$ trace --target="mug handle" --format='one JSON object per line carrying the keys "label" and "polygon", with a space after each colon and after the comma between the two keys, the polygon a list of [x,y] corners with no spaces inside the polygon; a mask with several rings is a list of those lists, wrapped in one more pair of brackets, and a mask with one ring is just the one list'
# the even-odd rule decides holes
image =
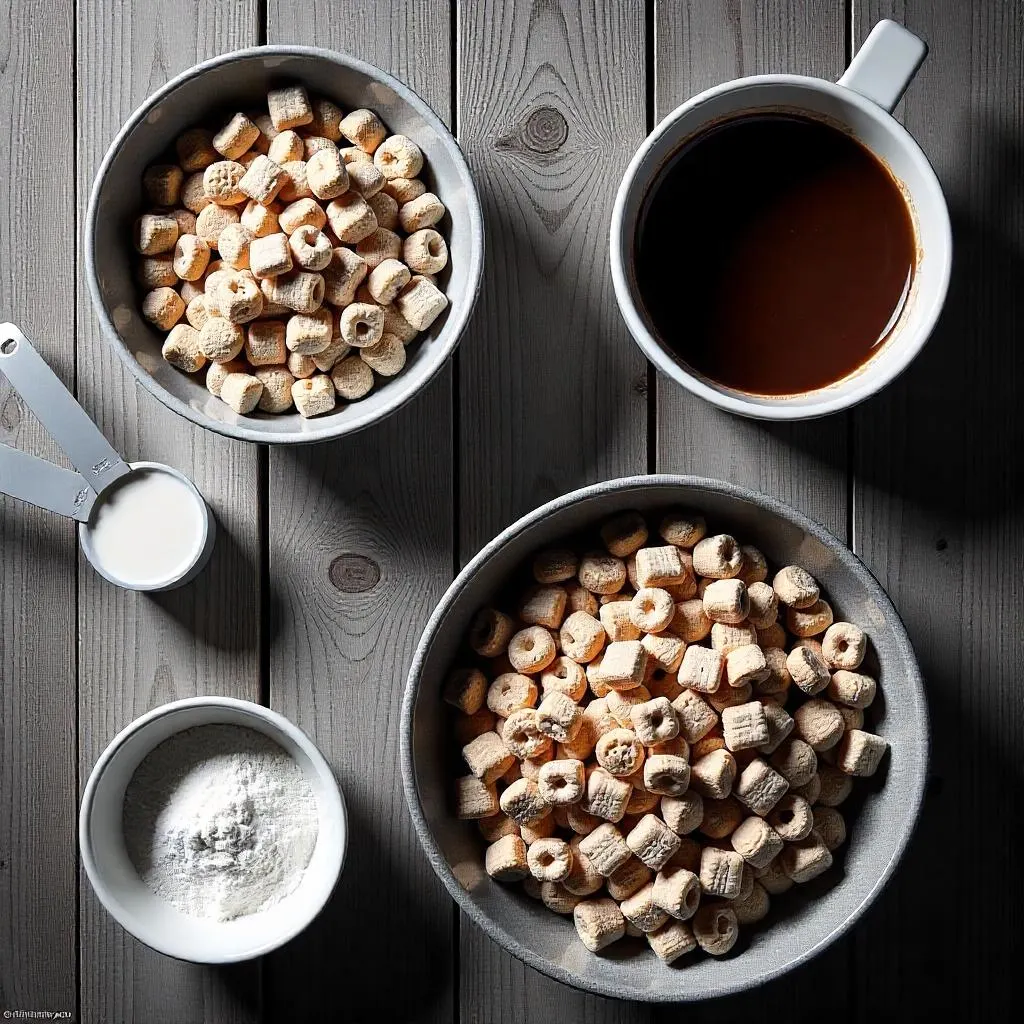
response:
{"label": "mug handle", "polygon": [[928,48],[925,42],[902,26],[886,18],[875,25],[842,76],[838,79],[838,84],[849,88],[874,102],[890,113],[897,104],[927,55]]}

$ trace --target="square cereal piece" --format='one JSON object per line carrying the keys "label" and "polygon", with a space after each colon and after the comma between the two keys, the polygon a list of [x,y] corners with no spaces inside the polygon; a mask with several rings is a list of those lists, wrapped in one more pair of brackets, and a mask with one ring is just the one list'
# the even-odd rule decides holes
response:
{"label": "square cereal piece", "polygon": [[267,95],[268,109],[274,128],[279,132],[310,123],[313,119],[313,112],[306,89],[301,85],[296,84],[270,90]]}
{"label": "square cereal piece", "polygon": [[601,767],[595,767],[587,775],[585,790],[581,805],[588,813],[611,822],[618,822],[624,817],[629,799],[632,794],[632,785],[628,782],[612,775]]}
{"label": "square cereal piece", "polygon": [[657,929],[667,922],[668,915],[653,899],[654,882],[647,882],[644,886],[623,900],[620,905],[620,909],[624,917],[643,933],[647,934]]}
{"label": "square cereal piece", "polygon": [[737,625],[732,625],[724,623],[714,623],[711,628],[711,635],[712,647],[725,657],[732,651],[745,646],[757,644],[757,634],[755,628],[745,623]]}
{"label": "square cereal piece", "polygon": [[596,952],[622,937],[625,933],[625,920],[615,901],[609,898],[599,898],[591,900],[585,900],[577,904],[573,911],[574,921],[579,938],[591,952]]}
{"label": "square cereal piece", "polygon": [[262,154],[255,157],[238,183],[238,189],[255,202],[265,207],[275,200],[285,181],[285,173],[279,165],[268,157]]}
{"label": "square cereal piece", "polygon": [[532,588],[525,596],[520,606],[519,616],[526,625],[540,625],[556,630],[563,622],[567,601],[567,593],[563,587],[551,585]]}
{"label": "square cereal piece", "polygon": [[499,802],[494,784],[488,785],[474,775],[469,775],[455,780],[455,804],[456,816],[461,819],[477,819],[491,816],[499,811]]}
{"label": "square cereal piece", "polygon": [[714,693],[718,688],[722,677],[723,657],[721,652],[696,645],[691,645],[686,648],[678,673],[678,682],[682,687],[702,693]]}
{"label": "square cereal piece", "polygon": [[639,587],[660,587],[677,584],[683,581],[687,574],[687,568],[677,547],[669,546],[640,548],[636,553],[635,571]]}
{"label": "square cereal piece", "polygon": [[619,830],[612,824],[606,823],[600,825],[582,839],[579,844],[580,852],[585,855],[596,870],[606,878],[631,858],[631,852]]}
{"label": "square cereal piece", "polygon": [[789,788],[787,780],[761,759],[757,758],[750,762],[739,776],[733,788],[733,795],[753,812],[761,816],[768,814]]}
{"label": "square cereal piece", "polygon": [[721,715],[726,745],[730,750],[735,751],[759,747],[768,742],[769,733],[765,711],[761,701],[752,701],[741,705],[728,707],[723,710]]}
{"label": "square cereal piece", "polygon": [[631,606],[629,601],[616,601],[601,605],[599,612],[600,620],[606,632],[609,641],[616,642],[640,640],[642,634],[639,628],[633,623],[630,613]]}
{"label": "square cereal piece", "polygon": [[647,668],[648,653],[640,641],[618,641],[608,644],[605,649],[600,672],[601,681],[614,689],[629,689],[641,685]]}
{"label": "square cereal piece", "polygon": [[846,733],[840,743],[836,765],[840,770],[849,775],[864,777],[874,775],[888,747],[887,741],[876,735],[857,729],[853,729]]}
{"label": "square cereal piece", "polygon": [[747,644],[730,650],[726,656],[726,679],[729,685],[736,688],[749,684],[753,685],[766,680],[770,672],[765,657],[760,647],[755,644]]}
{"label": "square cereal piece", "polygon": [[666,964],[670,964],[680,957],[696,949],[697,943],[690,926],[680,920],[671,920],[655,931],[646,935],[647,940],[653,952]]}
{"label": "square cereal piece", "polygon": [[487,784],[495,783],[512,765],[515,759],[513,754],[508,750],[501,737],[495,732],[486,732],[475,738],[463,747],[462,755],[472,774]]}
{"label": "square cereal piece", "polygon": [[527,864],[527,846],[518,834],[506,834],[488,846],[485,852],[485,869],[488,875],[497,881],[506,882],[520,881],[531,873]]}
{"label": "square cereal piece", "polygon": [[645,814],[633,829],[626,836],[626,845],[647,867],[654,871],[660,871],[680,846],[680,837],[674,832],[659,818],[653,814]]}
{"label": "square cereal piece", "polygon": [[692,689],[686,689],[671,702],[680,724],[680,734],[688,743],[693,744],[708,734],[718,723],[718,715],[713,707]]}
{"label": "square cereal piece", "polygon": [[669,633],[647,634],[640,641],[648,653],[649,661],[649,668],[653,666],[662,669],[665,673],[673,674],[677,672],[681,663],[686,647],[686,642]]}
{"label": "square cereal piece", "polygon": [[721,850],[714,847],[706,847],[702,850],[699,875],[702,889],[711,895],[718,896],[724,899],[733,899],[739,894],[742,882],[744,859],[734,851]]}

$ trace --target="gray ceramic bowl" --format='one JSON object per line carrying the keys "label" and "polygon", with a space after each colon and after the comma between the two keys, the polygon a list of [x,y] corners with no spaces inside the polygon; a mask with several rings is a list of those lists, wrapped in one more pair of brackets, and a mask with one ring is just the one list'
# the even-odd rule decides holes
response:
{"label": "gray ceramic bowl", "polygon": [[[136,110],[110,146],[99,169],[90,199],[85,232],[87,276],[95,310],[108,339],[138,381],[169,408],[203,427],[242,440],[275,444],[302,443],[338,437],[369,426],[395,411],[429,383],[455,349],[474,306],[479,289],[483,262],[483,224],[477,193],[460,148],[439,117],[412,90],[376,67],[337,52],[301,46],[266,46],[235,51],[198,64],[167,83]],[[412,137],[426,154],[423,177],[449,209],[440,227],[448,242],[451,261],[439,280],[451,304],[433,326],[409,346],[407,365],[400,375],[379,383],[370,396],[309,421],[296,414],[240,416],[206,391],[201,375],[186,376],[161,359],[162,336],[142,318],[133,271],[135,256],[130,243],[132,223],[145,206],[140,177],[145,167],[173,150],[173,141],[181,131],[220,114],[262,107],[270,84],[294,80],[350,109],[366,106],[376,111],[392,130]]]}
{"label": "gray ceramic bowl", "polygon": [[[469,563],[449,589],[426,626],[411,669],[402,711],[402,764],[407,799],[420,840],[435,871],[466,914],[503,947],[529,965],[565,983],[605,996],[655,1002],[693,1001],[730,994],[769,981],[816,955],[851,926],[888,881],[913,830],[924,788],[928,755],[928,721],[923,685],[910,642],[889,598],[863,564],[831,534],[779,501],[728,483],[691,477],[651,476],[616,480],[579,490],[542,506],[505,530]],[[839,617],[860,624],[871,637],[873,669],[880,672],[881,695],[871,708],[872,726],[890,742],[891,751],[878,775],[859,783],[843,810],[850,813],[850,836],[829,873],[772,900],[772,914],[756,928],[744,929],[734,952],[721,960],[693,954],[667,967],[643,943],[625,939],[594,956],[578,940],[571,919],[557,916],[515,888],[490,881],[482,866],[483,843],[474,824],[455,820],[449,802],[457,756],[453,757],[440,690],[447,670],[458,661],[471,616],[492,599],[535,550],[594,527],[612,513],[630,509],[653,510],[679,504],[704,511],[712,529],[729,531],[762,549],[772,565],[800,563],[819,579]]]}

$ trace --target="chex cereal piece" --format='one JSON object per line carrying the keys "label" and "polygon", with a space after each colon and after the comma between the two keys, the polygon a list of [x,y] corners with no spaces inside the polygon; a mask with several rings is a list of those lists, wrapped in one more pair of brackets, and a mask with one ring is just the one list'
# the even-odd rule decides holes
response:
{"label": "chex cereal piece", "polygon": [[623,937],[625,933],[625,920],[616,903],[610,897],[591,900],[584,900],[576,906],[573,913],[575,926],[580,939],[591,952],[596,952]]}
{"label": "chex cereal piece", "polygon": [[596,869],[590,860],[580,849],[583,836],[576,835],[569,842],[569,847],[572,854],[572,861],[569,873],[561,883],[569,893],[582,897],[591,895],[603,888],[605,879]]}
{"label": "chex cereal piece", "polygon": [[169,215],[159,214],[145,214],[136,220],[134,228],[134,242],[136,250],[141,254],[151,256],[172,250],[178,238],[179,230],[177,221]]}
{"label": "chex cereal piece", "polygon": [[148,200],[153,206],[168,207],[175,205],[178,201],[182,184],[184,180],[184,173],[178,165],[172,164],[155,164],[147,168],[143,174],[143,186]]}
{"label": "chex cereal piece", "polygon": [[645,814],[631,831],[627,835],[625,840],[628,847],[647,867],[654,871],[660,870],[680,846],[680,837],[674,832],[659,818],[653,814]]}
{"label": "chex cereal piece", "polygon": [[677,637],[667,633],[655,634],[649,633],[643,636],[641,642],[648,655],[647,671],[648,675],[659,670],[664,673],[674,675],[678,672],[686,647],[686,643]]}
{"label": "chex cereal piece", "polygon": [[674,510],[664,515],[659,525],[659,533],[666,542],[681,548],[691,549],[706,535],[706,523],[703,516],[697,513],[686,510]]}
{"label": "chex cereal piece", "polygon": [[296,409],[303,418],[310,418],[332,411],[336,404],[336,393],[330,378],[325,375],[317,374],[307,379],[296,380],[292,387],[292,396]]}
{"label": "chex cereal piece", "polygon": [[575,611],[570,614],[561,625],[559,636],[563,653],[572,660],[581,663],[587,663],[596,658],[604,646],[606,637],[605,629],[597,618],[583,611]]}
{"label": "chex cereal piece", "polygon": [[768,864],[783,848],[783,838],[764,819],[758,816],[747,817],[732,833],[730,839],[733,848],[746,862],[755,868],[761,868]]}
{"label": "chex cereal piece", "polygon": [[521,709],[535,706],[538,695],[537,687],[534,681],[527,676],[517,673],[502,673],[493,680],[488,690],[486,700],[488,708],[497,715],[507,718],[514,712]]}
{"label": "chex cereal piece", "polygon": [[832,674],[828,688],[828,694],[831,699],[850,708],[861,709],[869,707],[874,699],[877,687],[875,680],[866,674],[840,669]]}
{"label": "chex cereal piece", "polygon": [[648,655],[646,650],[639,641],[615,641],[605,647],[600,673],[601,680],[613,689],[620,690],[630,689],[641,685],[646,671]]}
{"label": "chex cereal piece", "polygon": [[404,231],[412,233],[423,228],[434,226],[445,216],[446,208],[435,194],[427,192],[408,202],[399,205],[396,200],[398,221]]}
{"label": "chex cereal piece", "polygon": [[742,897],[738,897],[731,902],[731,907],[740,925],[759,922],[766,917],[770,909],[770,900],[766,890],[760,883],[754,882],[750,893]]}
{"label": "chex cereal piece", "polygon": [[300,136],[292,130],[288,129],[280,132],[270,141],[268,149],[268,157],[282,167],[291,163],[302,161],[304,154],[304,145]]}
{"label": "chex cereal piece", "polygon": [[797,734],[817,752],[830,749],[839,742],[845,732],[845,723],[838,709],[829,701],[821,699],[810,699],[794,710],[793,717]]}
{"label": "chex cereal piece", "polygon": [[763,650],[768,675],[753,685],[760,696],[773,696],[777,699],[784,700],[792,679],[787,666],[788,658],[786,652],[779,648],[769,647]]}
{"label": "chex cereal piece", "polygon": [[521,880],[531,872],[528,863],[528,851],[526,845],[518,834],[508,834],[500,837],[485,850],[485,870],[490,877],[501,882],[513,882]]}
{"label": "chex cereal piece", "polygon": [[544,801],[538,786],[532,779],[521,778],[507,787],[502,793],[499,802],[502,811],[521,826],[532,824],[550,813],[550,807]]}
{"label": "chex cereal piece", "polygon": [[684,835],[694,831],[700,826],[704,817],[704,801],[700,794],[692,789],[678,796],[663,796],[660,802],[661,817],[672,831],[680,835]]}
{"label": "chex cereal piece", "polygon": [[722,675],[724,657],[721,652],[695,645],[691,645],[686,648],[678,673],[678,682],[682,687],[705,693],[712,693],[718,689]]}
{"label": "chex cereal piece", "polygon": [[738,687],[726,686],[720,686],[716,692],[708,695],[708,703],[720,714],[725,708],[739,705],[750,702],[753,697],[753,689],[748,682]]}
{"label": "chex cereal piece", "polygon": [[765,657],[760,647],[755,644],[747,644],[734,648],[727,653],[725,667],[726,680],[731,687],[740,687],[750,684],[757,684],[768,677],[769,671]]}
{"label": "chex cereal piece", "polygon": [[297,83],[269,90],[267,96],[267,106],[273,126],[278,132],[304,125],[310,124],[313,120],[313,111],[305,87]]}
{"label": "chex cereal piece", "polygon": [[555,691],[545,696],[538,707],[536,717],[537,727],[543,735],[559,743],[567,743],[573,740],[582,726],[583,719],[581,707],[563,693]]}
{"label": "chex cereal piece", "polygon": [[666,697],[655,697],[650,700],[633,706],[630,712],[631,726],[642,744],[648,745],[667,742],[677,736],[679,731],[679,721],[671,704]]}
{"label": "chex cereal piece", "polygon": [[769,741],[769,733],[765,708],[760,701],[752,701],[744,704],[723,709],[721,717],[726,745],[732,751],[743,750],[760,747]]}
{"label": "chex cereal piece", "polygon": [[289,351],[312,356],[325,351],[331,344],[333,328],[332,318],[329,310],[322,308],[308,314],[296,313],[288,318],[286,325],[286,346]]}
{"label": "chex cereal piece", "polygon": [[763,582],[767,577],[767,562],[763,553],[753,545],[741,545],[742,562],[739,577],[748,587],[753,584]]}
{"label": "chex cereal piece", "polygon": [[207,361],[199,345],[199,332],[189,324],[177,323],[171,330],[164,341],[161,352],[164,359],[172,365],[187,373],[194,373],[201,369]]}
{"label": "chex cereal piece", "polygon": [[764,888],[766,892],[772,895],[779,895],[791,889],[794,883],[784,871],[781,862],[781,857],[777,856],[764,867],[759,869],[753,869],[757,884]]}
{"label": "chex cereal piece", "polygon": [[528,880],[540,885],[540,897],[546,908],[557,914],[566,915],[572,914],[578,904],[582,901],[581,897],[569,892],[562,883],[546,881],[540,883],[532,877]]}
{"label": "chex cereal piece", "polygon": [[737,625],[746,619],[750,606],[746,585],[738,579],[716,579],[707,586],[702,597],[705,612],[711,621]]}
{"label": "chex cereal piece", "polygon": [[715,799],[709,798],[704,800],[704,814],[699,828],[700,832],[710,839],[717,840],[724,839],[730,835],[742,821],[745,814],[744,810],[731,795],[722,799]]}
{"label": "chex cereal piece", "polygon": [[691,689],[686,689],[671,702],[679,721],[680,735],[690,744],[694,743],[706,736],[718,723],[718,714],[698,693]]}
{"label": "chex cereal piece", "polygon": [[499,803],[495,787],[486,783],[472,775],[456,779],[455,798],[456,816],[461,819],[475,819],[491,816],[499,811]]}
{"label": "chex cereal piece", "polygon": [[806,838],[787,844],[779,857],[782,869],[791,880],[798,883],[804,883],[818,876],[830,867],[833,859],[831,853],[820,836],[812,830]]}
{"label": "chex cereal piece", "polygon": [[819,793],[817,802],[825,806],[838,807],[845,801],[852,791],[853,781],[849,774],[827,763],[823,763],[818,767]]}
{"label": "chex cereal piece", "polygon": [[731,793],[737,770],[735,758],[726,749],[716,749],[696,759],[691,765],[690,786],[703,796],[715,799],[723,799]]}
{"label": "chex cereal piece", "polygon": [[865,777],[873,775],[877,769],[888,748],[888,742],[881,737],[855,728],[845,734],[839,747],[836,765],[840,770],[848,775]]}
{"label": "chex cereal piece", "polygon": [[640,588],[661,587],[682,582],[687,577],[687,570],[678,548],[671,545],[660,547],[652,547],[640,548],[636,553],[636,576]]}
{"label": "chex cereal piece", "polygon": [[569,828],[580,836],[587,836],[603,823],[603,819],[590,813],[584,808],[582,802],[566,806],[566,816]]}
{"label": "chex cereal piece", "polygon": [[804,785],[818,769],[818,762],[814,750],[805,742],[797,738],[793,738],[784,742],[770,758],[771,765],[786,778],[792,788]]}
{"label": "chex cereal piece", "polygon": [[380,169],[369,160],[354,160],[350,158],[342,150],[341,155],[346,164],[346,169],[349,176],[349,187],[352,193],[362,196],[364,200],[368,200],[382,189],[386,181]]}
{"label": "chex cereal piece", "polygon": [[765,754],[772,754],[791,733],[795,725],[794,721],[782,705],[771,701],[762,702],[768,731],[768,741],[758,747],[759,752]]}
{"label": "chex cereal piece", "polygon": [[192,173],[204,170],[210,164],[216,161],[219,155],[212,145],[213,135],[210,131],[200,128],[188,129],[178,137],[175,143],[179,164],[186,173]]}
{"label": "chex cereal piece", "polygon": [[549,748],[552,740],[540,730],[538,711],[530,706],[513,711],[505,719],[501,727],[501,738],[504,744],[513,755],[521,760],[536,757]]}
{"label": "chex cereal piece", "polygon": [[792,565],[780,570],[773,579],[772,585],[781,603],[793,608],[806,608],[816,603],[820,595],[818,584],[811,574],[800,566]]}
{"label": "chex cereal piece", "polygon": [[563,882],[569,874],[572,866],[573,856],[568,843],[561,839],[552,837],[537,840],[528,847],[527,858],[530,872],[537,880],[551,882]]}
{"label": "chex cereal piece", "polygon": [[822,642],[823,657],[831,669],[838,670],[855,670],[860,666],[866,653],[867,637],[859,627],[849,622],[834,622],[825,632]]}
{"label": "chex cereal piece", "polygon": [[792,607],[786,608],[786,629],[794,635],[800,638],[806,638],[815,637],[825,632],[833,621],[833,613],[830,605],[824,600],[819,598],[817,602],[805,608],[800,609]]}
{"label": "chex cereal piece", "polygon": [[769,627],[776,623],[779,607],[777,595],[771,586],[764,582],[755,582],[747,586],[748,608],[747,621],[757,629],[761,629]]}
{"label": "chex cereal piece", "polygon": [[589,813],[613,823],[620,821],[626,812],[626,808],[633,787],[627,782],[611,774],[602,767],[596,767],[588,772],[582,803],[583,809]]}
{"label": "chex cereal piece", "polygon": [[574,759],[560,759],[551,761],[541,766],[537,782],[542,796],[546,803],[556,806],[576,803],[582,798],[585,782],[585,774],[583,761]]}
{"label": "chex cereal piece", "polygon": [[140,261],[137,275],[139,283],[148,291],[159,287],[168,287],[173,288],[178,282],[178,276],[175,272],[173,255],[163,254],[159,256],[145,258]]}
{"label": "chex cereal piece", "polygon": [[650,869],[635,857],[630,857],[627,861],[615,870],[607,879],[608,894],[618,901],[627,899],[646,885],[651,879],[653,875]]}
{"label": "chex cereal piece", "polygon": [[845,821],[840,813],[832,807],[816,807],[813,812],[813,831],[818,834],[830,852],[834,852],[846,839],[846,828]]}
{"label": "chex cereal piece", "polygon": [[625,918],[633,923],[635,927],[645,934],[654,931],[667,922],[669,916],[653,899],[654,882],[648,882],[632,894],[623,899],[620,905],[620,910]]}
{"label": "chex cereal piece", "polygon": [[312,314],[320,308],[324,293],[324,280],[320,274],[297,270],[286,275],[264,278],[260,285],[264,298],[272,303],[284,306],[297,313]]}
{"label": "chex cereal piece", "polygon": [[580,840],[579,849],[601,875],[607,878],[630,859],[631,852],[619,830],[611,822],[599,825]]}
{"label": "chex cereal piece", "polygon": [[677,602],[674,617],[669,627],[670,631],[689,644],[703,641],[710,633],[712,624],[710,619],[705,612],[702,599],[695,598]]}
{"label": "chex cereal piece", "polygon": [[711,640],[713,649],[719,651],[724,657],[737,648],[756,644],[756,630],[748,624],[735,625],[723,623],[714,623],[711,628]]}
{"label": "chex cereal piece", "polygon": [[789,788],[789,783],[785,777],[760,758],[755,758],[743,770],[737,779],[732,791],[736,798],[754,813],[762,816],[768,814]]}
{"label": "chex cereal piece", "polygon": [[239,189],[239,184],[246,171],[244,165],[232,160],[220,160],[208,166],[203,173],[203,186],[205,194],[213,203],[226,206],[233,206],[246,200],[246,194]]}
{"label": "chex cereal piece", "polygon": [[246,358],[252,367],[273,366],[280,366],[285,363],[287,356],[285,337],[285,323],[275,320],[262,320],[248,324],[244,349]]}
{"label": "chex cereal piece", "polygon": [[725,899],[733,899],[740,891],[744,861],[738,853],[730,850],[722,850],[715,847],[705,847],[701,854],[699,878],[703,892]]}
{"label": "chex cereal piece", "polygon": [[666,964],[671,964],[680,957],[697,949],[697,943],[692,930],[688,925],[678,920],[671,920],[656,930],[647,934],[646,938],[653,952]]}
{"label": "chex cereal piece", "polygon": [[599,612],[600,621],[605,631],[608,640],[612,642],[634,640],[639,640],[642,635],[641,630],[634,624],[631,613],[631,603],[627,601],[616,601],[601,605]]}
{"label": "chex cereal piece", "polygon": [[519,827],[503,814],[499,813],[485,818],[477,819],[478,830],[483,838],[489,843],[493,843],[507,835],[520,836]]}
{"label": "chex cereal piece", "polygon": [[368,154],[373,154],[387,136],[387,130],[374,112],[370,110],[361,108],[352,111],[341,120],[339,127],[343,136],[364,152]]}
{"label": "chex cereal piece", "polygon": [[737,577],[742,567],[742,554],[739,543],[731,535],[721,534],[701,539],[693,548],[693,563],[694,571],[701,576],[711,579],[727,579]]}
{"label": "chex cereal piece", "polygon": [[254,237],[249,245],[249,257],[250,269],[257,278],[268,278],[288,273],[293,268],[293,258],[288,243],[288,237],[283,233],[275,233],[261,237]]}
{"label": "chex cereal piece", "polygon": [[619,728],[610,730],[599,737],[596,743],[595,752],[597,761],[605,771],[617,777],[629,776],[641,769],[645,756],[644,748],[635,733],[628,729]]}
{"label": "chex cereal piece", "polygon": [[241,327],[219,316],[211,316],[199,331],[199,346],[204,355],[213,362],[227,362],[236,358],[244,348],[245,334]]}
{"label": "chex cereal piece", "polygon": [[812,647],[803,645],[794,647],[787,657],[786,666],[792,681],[805,693],[810,695],[817,694],[828,686],[831,676],[829,669],[820,655]]}

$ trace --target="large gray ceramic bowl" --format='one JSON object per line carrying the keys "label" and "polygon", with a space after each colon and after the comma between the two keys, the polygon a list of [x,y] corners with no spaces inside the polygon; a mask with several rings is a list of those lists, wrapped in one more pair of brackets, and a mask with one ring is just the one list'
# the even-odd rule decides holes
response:
{"label": "large gray ceramic bowl", "polygon": [[[503,947],[529,965],[565,983],[606,996],[656,1002],[693,1001],[728,994],[767,982],[816,955],[854,924],[891,876],[913,830],[924,788],[928,753],[928,721],[923,685],[910,642],[889,598],[863,564],[831,534],[779,501],[728,483],[691,477],[651,476],[615,480],[576,491],[542,506],[505,530],[469,563],[449,589],[426,626],[411,669],[402,711],[402,763],[407,799],[420,840],[435,871],[466,914]],[[798,563],[816,575],[840,618],[858,623],[871,637],[871,669],[880,673],[880,695],[870,709],[872,726],[889,741],[891,751],[877,776],[860,781],[842,810],[849,820],[849,842],[837,852],[834,867],[814,881],[772,899],[771,915],[755,928],[741,929],[741,939],[729,957],[718,960],[694,953],[667,967],[642,943],[624,939],[595,956],[578,941],[571,918],[556,916],[516,888],[491,881],[482,868],[483,843],[473,822],[456,821],[449,801],[459,757],[453,756],[441,686],[448,669],[458,662],[471,616],[494,597],[535,550],[590,530],[612,513],[630,509],[657,510],[678,504],[704,511],[711,529],[729,532],[760,547],[774,566]]]}
{"label": "large gray ceramic bowl", "polygon": [[[362,429],[395,411],[428,384],[453,352],[471,314],[479,290],[483,261],[482,217],[475,187],[459,146],[438,116],[408,87],[376,67],[337,52],[302,46],[263,46],[236,51],[202,62],[168,82],[137,109],[112,143],[100,167],[90,199],[85,232],[87,277],[96,313],[110,342],[142,386],[175,412],[212,431],[247,441],[276,444],[303,443],[338,437]],[[145,167],[172,152],[174,139],[185,129],[232,112],[264,108],[266,92],[273,83],[301,81],[310,92],[331,98],[346,110],[365,106],[376,111],[392,131],[405,134],[418,143],[425,155],[424,179],[449,210],[439,227],[449,243],[450,262],[438,281],[451,302],[441,317],[409,346],[407,367],[397,376],[379,383],[369,396],[307,421],[297,414],[240,416],[207,392],[201,375],[188,376],[170,366],[161,357],[162,336],[140,316],[130,225],[145,207],[140,178]]]}

